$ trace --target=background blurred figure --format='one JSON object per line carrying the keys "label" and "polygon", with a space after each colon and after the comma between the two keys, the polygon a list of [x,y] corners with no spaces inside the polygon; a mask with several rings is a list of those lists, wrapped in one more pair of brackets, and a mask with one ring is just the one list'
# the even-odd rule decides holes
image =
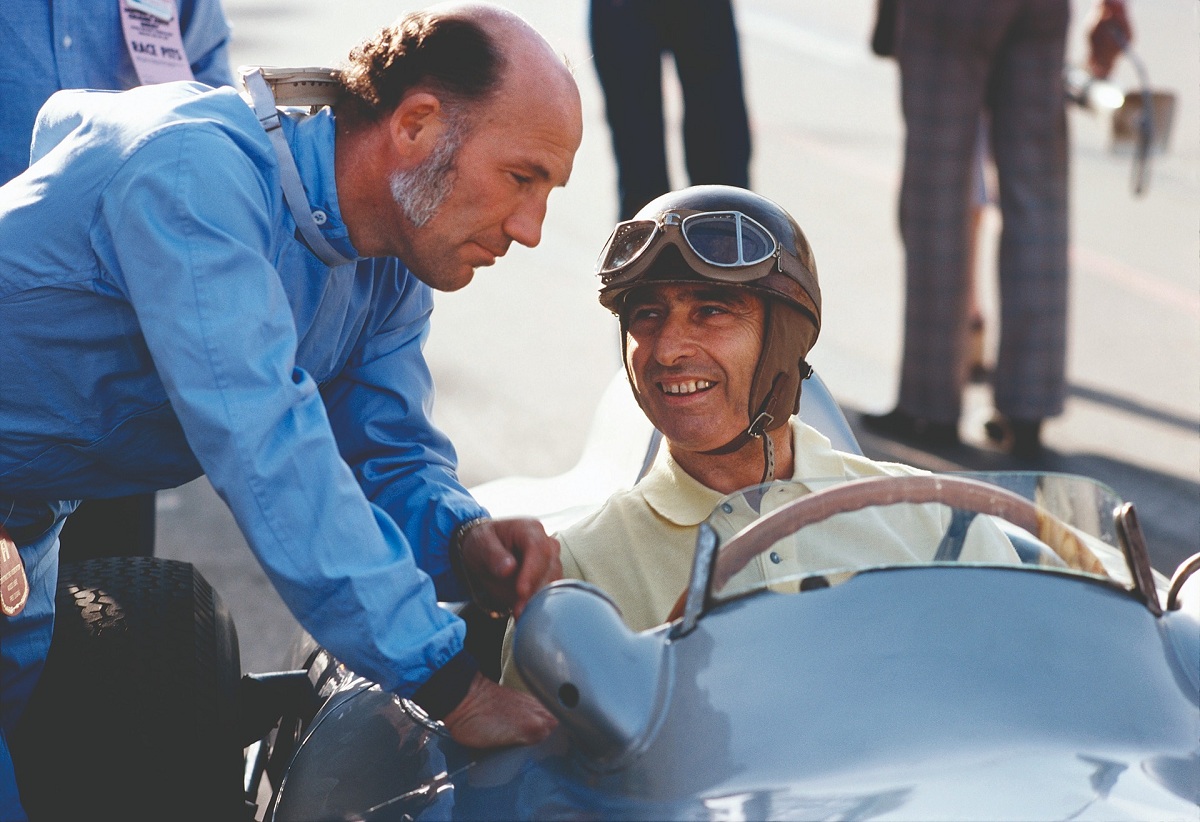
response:
{"label": "background blurred figure", "polygon": [[750,138],[737,34],[730,0],[591,0],[590,33],[596,68],[606,101],[606,109],[618,170],[619,220],[629,219],[646,203],[671,189],[667,165],[662,88],[662,59],[664,52],[672,53],[682,90],[684,108],[683,133],[685,164],[691,184],[724,184],[749,188]]}
{"label": "background blurred figure", "polygon": [[972,176],[973,180],[969,221],[966,269],[968,296],[967,333],[965,341],[965,372],[967,381],[982,382],[987,379],[989,371],[985,358],[986,321],[979,295],[978,252],[985,210],[996,202],[994,177],[988,135],[989,119],[985,111],[979,122]]}
{"label": "background blurred figure", "polygon": [[[978,249],[983,216],[987,207],[996,202],[994,177],[989,142],[989,122],[986,110],[980,117],[975,148],[965,276],[967,280],[968,300],[965,372],[967,381],[984,382],[989,374],[985,360],[985,320],[978,290]],[[895,52],[896,29],[899,0],[877,0],[870,42],[871,50],[880,57],[893,57]]]}
{"label": "background blurred figure", "polygon": [[[4,106],[3,126],[0,130],[0,186],[25,170],[29,164],[31,136],[37,112],[50,95],[61,89],[78,88],[125,90],[141,84],[138,69],[131,56],[122,20],[124,9],[116,0],[5,0],[0,5],[0,98]],[[155,495],[146,494],[83,503],[61,532],[62,560],[118,555],[152,555],[155,531]],[[177,12],[174,25],[178,26],[187,63],[195,79],[213,86],[234,84],[228,56],[230,28],[219,0],[180,0],[177,9],[170,0],[159,0],[146,6]],[[163,34],[156,42],[168,42],[172,21],[160,21]]]}
{"label": "background blurred figure", "polygon": [[[899,220],[906,254],[906,305],[903,362],[897,407],[884,415],[863,415],[864,426],[878,433],[934,446],[957,443],[967,348],[960,343],[967,338],[970,292],[967,263],[971,247],[972,174],[979,118],[986,108],[991,114],[990,141],[996,168],[1003,225],[999,249],[1000,342],[993,377],[995,415],[986,427],[987,439],[1016,456],[1027,458],[1040,454],[1042,420],[1062,413],[1065,392],[1068,218],[1067,207],[1067,143],[1063,72],[1070,8],[1069,0],[904,0],[899,5],[895,52],[900,65],[902,106],[907,131]],[[1090,38],[1092,71],[1105,77],[1130,32],[1121,0],[1102,0]]]}

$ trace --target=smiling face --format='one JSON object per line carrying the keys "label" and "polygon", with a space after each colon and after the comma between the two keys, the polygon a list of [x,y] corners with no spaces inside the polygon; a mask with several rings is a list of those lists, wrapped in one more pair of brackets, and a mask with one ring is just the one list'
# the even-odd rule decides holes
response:
{"label": "smiling face", "polygon": [[745,289],[712,283],[647,285],[630,291],[622,313],[627,328],[626,347],[627,367],[643,410],[668,441],[671,453],[685,470],[704,452],[723,447],[748,426],[750,390],[762,343],[765,310],[762,299]]}
{"label": "smiling face", "polygon": [[417,226],[410,219],[402,232],[405,242],[400,257],[419,278],[438,290],[453,291],[469,284],[477,267],[489,266],[506,253],[512,242],[534,248],[540,241],[549,193],[567,182],[582,135],[581,114],[573,81],[564,84],[559,77],[557,94],[534,82],[510,85],[473,115],[461,145],[454,153],[448,192],[425,222]]}

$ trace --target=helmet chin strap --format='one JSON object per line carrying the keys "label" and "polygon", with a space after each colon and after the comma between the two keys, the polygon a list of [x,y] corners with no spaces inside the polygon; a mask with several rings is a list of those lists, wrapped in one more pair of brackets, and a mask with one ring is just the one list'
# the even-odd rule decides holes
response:
{"label": "helmet chin strap", "polygon": [[764,460],[764,472],[759,484],[764,484],[773,481],[775,474],[775,452],[774,443],[771,437],[765,431],[761,436],[763,446]]}
{"label": "helmet chin strap", "polygon": [[773,441],[765,429],[772,417],[764,412],[758,416],[753,424],[724,446],[700,453],[717,456],[737,452],[753,439],[761,440],[763,451],[764,469],[760,484],[773,481],[775,473],[775,451]]}
{"label": "helmet chin strap", "polygon": [[[776,466],[774,443],[768,432],[774,427],[775,416],[769,412],[776,402],[776,394],[785,375],[778,372],[772,381],[771,387],[750,424],[745,430],[723,446],[702,453],[709,455],[723,455],[735,452],[744,447],[751,439],[758,438],[762,443],[764,468],[760,484],[774,481]],[[813,373],[812,367],[802,358],[798,364],[801,383]],[[795,409],[789,409],[789,413],[794,413]]]}
{"label": "helmet chin strap", "polygon": [[758,413],[747,428],[723,446],[701,453],[716,456],[729,454],[738,451],[754,438],[760,439],[762,444],[764,469],[760,484],[764,484],[773,480],[775,475],[775,451],[773,441],[767,431],[776,418],[766,410],[774,403],[776,386],[783,375],[777,375]]}

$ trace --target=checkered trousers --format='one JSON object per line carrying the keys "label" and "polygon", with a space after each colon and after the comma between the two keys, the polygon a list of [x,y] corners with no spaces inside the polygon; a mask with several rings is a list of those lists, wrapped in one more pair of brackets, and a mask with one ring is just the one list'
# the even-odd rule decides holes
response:
{"label": "checkered trousers", "polygon": [[990,112],[990,139],[996,166],[1003,226],[999,249],[1000,345],[993,379],[996,409],[1011,417],[1030,420],[1061,414],[1065,389],[1067,294],[1067,142],[1062,75],[1070,9],[1068,0],[901,0],[897,47],[906,133],[904,167],[900,201],[900,226],[906,254],[906,303],[903,363],[898,407],[935,422],[956,422],[961,406],[970,281],[967,269],[973,158],[981,113]]}

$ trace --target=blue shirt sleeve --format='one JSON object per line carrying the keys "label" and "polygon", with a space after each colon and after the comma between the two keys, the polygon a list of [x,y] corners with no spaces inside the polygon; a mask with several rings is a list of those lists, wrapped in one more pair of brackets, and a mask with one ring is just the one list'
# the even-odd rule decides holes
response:
{"label": "blue shirt sleeve", "polygon": [[487,513],[460,484],[456,471],[456,455],[450,440],[431,423],[434,386],[422,349],[428,334],[432,300],[429,288],[395,264],[394,260],[363,260],[358,265],[377,269],[370,276],[394,291],[378,301],[396,307],[364,335],[365,343],[334,381],[322,388],[330,419],[343,454],[368,498],[388,512],[406,534],[420,567],[432,576],[443,600],[465,600],[466,593],[450,567],[447,550],[450,534],[459,523]]}
{"label": "blue shirt sleeve", "polygon": [[[190,447],[287,605],[312,636],[355,671],[406,696],[462,649],[463,622],[439,607],[430,578],[417,567],[407,539],[384,509],[368,501],[337,446],[322,398],[311,376],[295,366],[297,335],[285,292],[269,257],[281,217],[275,181],[264,174],[250,155],[217,128],[169,128],[150,137],[105,188],[92,240],[115,260],[114,286],[125,291]],[[365,383],[381,382],[371,369],[391,358],[383,357],[358,369]],[[375,396],[380,388],[365,388],[362,396]]]}
{"label": "blue shirt sleeve", "polygon": [[179,4],[180,25],[183,42],[195,79],[213,87],[235,85],[230,63],[228,48],[231,30],[221,4],[218,0],[185,0]]}

